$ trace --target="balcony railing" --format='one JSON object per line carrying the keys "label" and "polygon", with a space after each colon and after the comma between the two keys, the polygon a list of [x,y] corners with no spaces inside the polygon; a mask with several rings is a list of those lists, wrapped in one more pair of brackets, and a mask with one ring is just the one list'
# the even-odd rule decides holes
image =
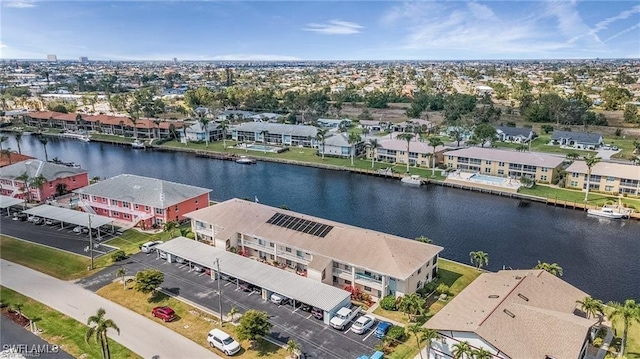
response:
{"label": "balcony railing", "polygon": [[360,273],[356,272],[356,280],[363,280],[371,283],[382,284],[382,280],[374,277],[373,276],[362,273]]}
{"label": "balcony railing", "polygon": [[289,259],[296,262],[308,264],[308,263],[310,259],[303,257],[297,256],[295,253],[283,251],[278,250],[276,253],[278,257]]}
{"label": "balcony railing", "polygon": [[342,268],[338,268],[334,267],[333,269],[333,273],[339,275],[341,274],[344,275],[351,277],[352,276],[352,272],[351,270],[347,270]]}

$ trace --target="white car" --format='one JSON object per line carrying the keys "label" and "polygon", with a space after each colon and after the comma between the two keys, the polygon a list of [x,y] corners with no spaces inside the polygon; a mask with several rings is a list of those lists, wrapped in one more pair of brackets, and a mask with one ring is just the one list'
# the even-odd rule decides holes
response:
{"label": "white car", "polygon": [[275,293],[273,293],[270,297],[270,301],[275,304],[279,305],[283,305],[288,303],[289,302],[289,298],[286,297]]}
{"label": "white car", "polygon": [[59,221],[50,219],[46,219],[45,222],[46,225],[54,225],[59,224]]}
{"label": "white car", "polygon": [[88,229],[84,227],[80,226],[75,226],[77,227],[73,228],[73,232],[78,233],[88,233]]}
{"label": "white car", "polygon": [[141,247],[141,251],[145,253],[149,253],[154,251],[156,246],[165,242],[161,241],[151,241],[144,243]]}
{"label": "white car", "polygon": [[236,341],[230,336],[226,333],[219,329],[213,329],[208,333],[207,340],[209,344],[212,348],[216,348],[222,351],[225,355],[230,356],[235,354],[239,352],[241,348],[240,344]]}
{"label": "white car", "polygon": [[365,315],[360,317],[355,321],[351,327],[351,331],[357,334],[363,334],[369,330],[374,324],[375,322],[375,318],[371,316],[367,315]]}

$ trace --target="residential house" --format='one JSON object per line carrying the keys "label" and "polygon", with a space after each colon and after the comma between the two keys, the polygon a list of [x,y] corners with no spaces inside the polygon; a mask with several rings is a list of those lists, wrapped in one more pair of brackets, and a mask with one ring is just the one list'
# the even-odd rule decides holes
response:
{"label": "residential house", "polygon": [[598,133],[591,133],[554,130],[551,137],[549,144],[552,145],[569,146],[578,149],[585,149],[594,150],[600,147],[603,143],[603,135]]}
{"label": "residential house", "polygon": [[450,151],[445,153],[445,163],[448,168],[480,173],[494,176],[519,178],[524,176],[540,182],[550,183],[557,174],[564,160],[562,157],[547,154],[515,151],[499,149],[476,147],[467,148]]}
{"label": "residential house", "polygon": [[[607,162],[599,162],[592,167],[589,185],[591,190],[602,192],[634,196],[640,196],[640,166]],[[585,162],[577,160],[573,162],[566,170],[566,181],[565,185],[567,188],[586,189],[588,168]]]}
{"label": "residential house", "polygon": [[315,147],[317,144],[316,137],[318,129],[314,126],[300,125],[278,124],[262,122],[247,122],[236,125],[231,128],[231,136],[233,140],[240,142],[261,142],[270,144],[292,146]]}
{"label": "residential house", "polygon": [[527,143],[533,139],[536,133],[530,128],[522,127],[523,128],[500,126],[496,128],[496,132],[499,140],[504,142],[523,143]]}
{"label": "residential house", "polygon": [[274,113],[262,113],[254,115],[253,115],[248,118],[252,120],[255,122],[264,122],[277,123],[278,121],[282,116],[282,115]]}
{"label": "residential house", "polygon": [[239,110],[224,110],[218,115],[217,120],[221,121],[240,120],[246,120],[257,114],[255,112]]}
{"label": "residential house", "polygon": [[438,255],[444,248],[388,234],[356,227],[236,198],[219,203],[187,214],[197,240],[228,250],[235,249],[243,255],[294,270],[314,280],[339,287],[353,286],[375,299],[379,299],[389,294],[398,296],[413,293],[435,278],[438,271]]}
{"label": "residential house", "polygon": [[[89,184],[88,172],[85,170],[35,159],[30,159],[2,167],[0,174],[0,194],[2,195],[20,198],[28,197],[33,201],[42,202],[47,199],[55,197],[59,192],[68,192],[85,186]],[[43,176],[44,182],[40,188],[33,188],[30,182],[34,179]],[[26,187],[24,181],[18,178],[26,174],[28,178]],[[29,191],[25,190],[29,187]]]}
{"label": "residential house", "polygon": [[496,273],[483,273],[429,320],[423,326],[438,331],[442,339],[431,342],[431,359],[453,358],[454,345],[466,341],[474,351],[481,348],[490,352],[494,358],[513,359],[581,359],[586,358],[589,341],[595,333],[594,326],[599,320],[594,317],[589,319],[576,302],[585,299],[589,295],[557,277],[543,270],[503,270]]}
{"label": "residential house", "polygon": [[359,123],[359,127],[370,132],[371,133],[376,133],[385,131],[389,129],[389,123],[384,121],[368,120],[360,120]]}
{"label": "residential house", "polygon": [[390,125],[390,129],[394,132],[410,132],[414,133],[419,131],[423,133],[430,133],[433,126],[432,122],[427,120],[419,119],[411,119],[411,120],[393,124]]}
{"label": "residential house", "polygon": [[325,138],[324,144],[320,141],[317,142],[318,152],[320,154],[324,153],[325,156],[329,156],[350,158],[352,156],[358,156],[364,147],[364,143],[362,140],[356,143],[350,144],[349,141],[349,133],[339,132]]}
{"label": "residential house", "polygon": [[[385,140],[379,140],[376,149],[367,148],[367,157],[375,156],[375,161],[395,163],[407,163],[407,141],[398,139],[389,139]],[[431,167],[432,163],[431,157],[433,153],[433,147],[425,142],[414,140],[409,142],[409,153],[408,160],[410,165],[418,166]],[[447,148],[443,146],[437,146],[435,150],[436,154],[436,165],[442,162],[442,154]]]}
{"label": "residential house", "polygon": [[197,121],[184,122],[186,128],[179,132],[180,140],[184,143],[186,138],[187,141],[206,141],[208,137],[208,141],[214,141],[221,140],[223,136],[222,130],[220,129],[218,124],[214,122],[208,122],[207,127],[206,132],[201,122]]}
{"label": "residential house", "polygon": [[324,128],[335,128],[350,127],[352,122],[350,119],[318,119],[317,122],[319,127]]}
{"label": "residential house", "polygon": [[127,174],[122,174],[74,191],[79,195],[79,205],[84,211],[116,219],[122,222],[128,223],[132,226],[139,225],[145,228],[161,225],[169,221],[181,221],[185,219],[184,214],[209,205],[209,189],[186,185],[153,178]]}

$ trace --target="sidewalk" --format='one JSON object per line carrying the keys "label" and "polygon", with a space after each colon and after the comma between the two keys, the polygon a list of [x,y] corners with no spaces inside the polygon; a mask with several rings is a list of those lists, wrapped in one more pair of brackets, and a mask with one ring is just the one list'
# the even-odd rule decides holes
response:
{"label": "sidewalk", "polygon": [[105,308],[107,318],[112,319],[119,327],[121,332],[119,336],[114,332],[109,333],[111,338],[144,358],[163,359],[182,359],[221,358],[205,348],[156,322],[155,322],[69,282],[62,281],[20,265],[0,259],[0,284],[6,287],[21,293],[83,323],[100,308]]}

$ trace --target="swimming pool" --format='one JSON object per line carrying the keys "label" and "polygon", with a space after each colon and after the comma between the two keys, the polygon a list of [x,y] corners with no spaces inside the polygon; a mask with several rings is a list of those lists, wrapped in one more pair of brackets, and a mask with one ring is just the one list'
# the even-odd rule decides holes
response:
{"label": "swimming pool", "polygon": [[273,146],[258,144],[249,144],[245,147],[249,150],[259,151],[268,152],[272,152],[276,153],[282,148]]}
{"label": "swimming pool", "polygon": [[496,184],[502,184],[505,180],[505,178],[500,177],[490,176],[478,174],[475,174],[470,177],[469,176],[469,180],[477,182],[490,182]]}

